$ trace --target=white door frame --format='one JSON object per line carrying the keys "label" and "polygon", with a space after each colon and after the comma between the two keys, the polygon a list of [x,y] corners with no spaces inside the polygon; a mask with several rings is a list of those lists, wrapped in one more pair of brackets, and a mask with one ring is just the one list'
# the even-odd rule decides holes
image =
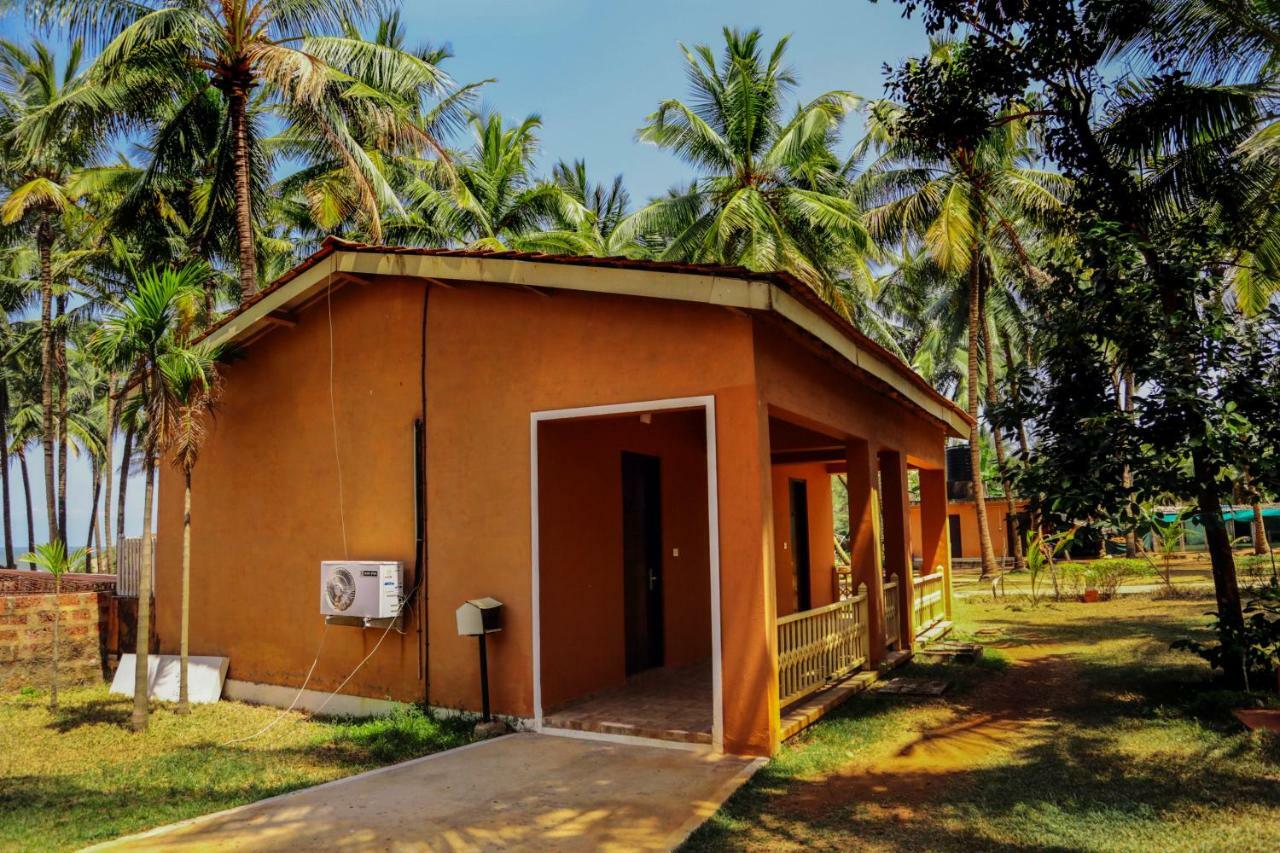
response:
{"label": "white door frame", "polygon": [[534,727],[538,732],[543,729],[540,587],[539,479],[538,428],[541,422],[613,415],[702,408],[705,412],[709,546],[712,685],[713,708],[712,750],[723,752],[723,711],[720,602],[720,563],[715,398],[711,395],[580,407],[531,412],[530,424],[531,477],[530,481],[532,552],[531,567],[532,589],[532,650]]}

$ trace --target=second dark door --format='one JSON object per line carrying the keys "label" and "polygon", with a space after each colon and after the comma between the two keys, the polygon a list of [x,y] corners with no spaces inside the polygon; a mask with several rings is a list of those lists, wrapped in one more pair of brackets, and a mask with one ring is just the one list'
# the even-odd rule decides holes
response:
{"label": "second dark door", "polygon": [[807,503],[807,482],[801,479],[793,479],[789,481],[790,503],[790,536],[793,552],[794,574],[796,587],[797,611],[811,610],[809,525]]}
{"label": "second dark door", "polygon": [[660,460],[656,457],[625,451],[622,455],[622,486],[625,647],[627,675],[663,665],[662,546]]}

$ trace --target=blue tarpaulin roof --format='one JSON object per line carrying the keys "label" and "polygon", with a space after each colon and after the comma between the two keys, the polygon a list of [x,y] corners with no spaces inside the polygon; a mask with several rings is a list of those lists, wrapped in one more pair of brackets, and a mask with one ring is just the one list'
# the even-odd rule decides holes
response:
{"label": "blue tarpaulin roof", "polygon": [[[1222,515],[1224,520],[1241,521],[1253,521],[1253,511],[1251,507],[1222,507]],[[1280,517],[1280,506],[1262,508],[1263,517]],[[1159,512],[1154,513],[1159,521],[1170,521],[1180,516],[1176,513],[1168,512]],[[1193,515],[1188,518],[1193,523],[1198,523],[1198,515]]]}

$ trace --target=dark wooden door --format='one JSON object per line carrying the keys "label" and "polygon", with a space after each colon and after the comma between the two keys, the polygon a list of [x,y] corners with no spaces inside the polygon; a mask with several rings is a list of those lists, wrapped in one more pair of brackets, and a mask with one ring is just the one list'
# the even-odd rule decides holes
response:
{"label": "dark wooden door", "polygon": [[[956,558],[961,558],[963,554],[961,532],[961,520],[959,514],[952,514],[948,516],[951,555]],[[935,567],[923,567],[926,574],[932,573]]]}
{"label": "dark wooden door", "polygon": [[797,611],[811,610],[809,520],[807,504],[807,482],[801,479],[793,479],[789,481],[790,503],[790,533],[796,590]]}
{"label": "dark wooden door", "polygon": [[622,455],[622,490],[624,601],[626,647],[626,671],[628,675],[663,665],[662,558],[663,554],[660,489],[661,485],[660,460],[656,457],[625,451]]}

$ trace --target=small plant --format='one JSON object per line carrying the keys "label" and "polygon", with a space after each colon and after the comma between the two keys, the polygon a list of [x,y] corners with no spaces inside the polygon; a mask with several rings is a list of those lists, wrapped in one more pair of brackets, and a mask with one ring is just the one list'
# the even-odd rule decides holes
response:
{"label": "small plant", "polygon": [[1152,519],[1151,523],[1153,543],[1162,561],[1158,571],[1167,590],[1173,590],[1172,575],[1172,564],[1177,554],[1181,551],[1185,530],[1185,520],[1179,516],[1166,520]]}
{"label": "small plant", "polygon": [[[1038,545],[1039,550],[1044,554],[1046,561],[1045,565],[1049,571],[1055,601],[1062,601],[1062,585],[1063,579],[1055,559],[1064,553],[1074,540],[1078,527],[1050,536],[1044,536],[1042,532],[1037,531]],[[1029,544],[1028,551],[1032,550]]]}
{"label": "small plant", "polygon": [[60,630],[60,610],[61,576],[74,566],[84,561],[87,549],[81,548],[68,555],[64,544],[60,540],[36,546],[34,551],[21,557],[21,561],[28,562],[50,573],[54,578],[53,611],[53,627],[51,669],[50,710],[56,710],[58,705],[58,673]]}
{"label": "small plant", "polygon": [[1041,530],[1029,530],[1025,535],[1025,565],[1029,576],[1031,603],[1033,607],[1041,602],[1045,594],[1041,587],[1043,575],[1048,572],[1051,577],[1055,600],[1060,598],[1060,582],[1054,567],[1054,558],[1060,554],[1070,542],[1070,534],[1061,534],[1051,537],[1046,537]]}

